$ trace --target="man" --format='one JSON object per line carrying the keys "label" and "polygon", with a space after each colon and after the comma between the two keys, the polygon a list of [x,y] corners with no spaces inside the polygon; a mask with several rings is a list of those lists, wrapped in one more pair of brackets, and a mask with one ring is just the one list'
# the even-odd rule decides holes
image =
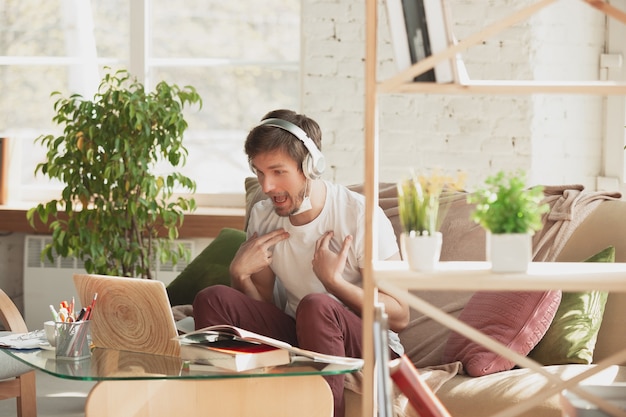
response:
{"label": "man", "polygon": [[[278,339],[305,349],[338,356],[362,357],[362,324],[360,316],[363,306],[362,271],[365,250],[364,246],[365,210],[363,197],[342,186],[320,179],[325,163],[321,150],[321,130],[314,120],[289,110],[276,110],[267,114],[259,125],[251,130],[245,142],[245,149],[251,167],[268,199],[257,203],[251,210],[247,233],[248,239],[238,250],[230,266],[232,287],[218,286],[209,287],[199,293],[194,300],[195,328],[218,324],[230,324]],[[389,346],[397,355],[403,354],[403,350],[396,333],[407,325],[409,318],[409,305],[381,292],[378,299],[385,305],[390,330]],[[380,208],[377,213],[379,226],[379,259],[399,259],[398,247],[391,224]],[[345,411],[343,397],[344,375],[325,377],[333,392],[335,417],[342,417]],[[274,297],[276,280],[287,296],[284,307]]]}

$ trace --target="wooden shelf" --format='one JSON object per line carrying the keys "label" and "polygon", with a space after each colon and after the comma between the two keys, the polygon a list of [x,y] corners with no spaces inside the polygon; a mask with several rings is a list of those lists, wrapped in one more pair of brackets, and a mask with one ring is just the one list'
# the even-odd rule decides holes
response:
{"label": "wooden shelf", "polygon": [[436,271],[427,273],[411,271],[408,267],[408,263],[401,261],[375,262],[373,267],[377,285],[382,286],[386,284],[409,290],[444,290],[448,291],[507,290],[547,290],[560,289],[566,291],[584,291],[593,290],[626,292],[626,263],[591,263],[569,262],[545,262],[531,263],[527,273],[492,273],[490,262],[441,262]]}
{"label": "wooden shelf", "polygon": [[[626,83],[604,81],[468,80],[459,75],[459,82],[451,84],[412,82],[415,77],[432,69],[440,62],[456,58],[460,53],[501,31],[529,18],[557,0],[539,0],[509,15],[478,32],[450,46],[446,50],[430,56],[388,79],[380,81],[377,77],[377,43],[378,1],[366,0],[365,109],[364,125],[365,137],[365,186],[364,191],[366,202],[365,258],[363,277],[364,305],[362,314],[363,322],[363,357],[365,361],[363,372],[363,417],[371,417],[377,415],[375,408],[377,384],[374,371],[375,363],[373,340],[373,325],[377,301],[378,287],[401,298],[409,296],[408,289],[463,290],[498,290],[550,289],[577,290],[588,289],[591,281],[594,289],[626,291],[626,264],[585,265],[577,262],[575,270],[569,263],[532,265],[528,274],[496,274],[489,272],[489,263],[443,263],[441,269],[431,274],[420,274],[410,271],[404,262],[391,263],[374,261],[377,224],[374,214],[378,206],[378,114],[377,95],[390,93],[519,95],[526,94],[578,94],[608,96],[613,95],[626,95]],[[582,0],[590,6],[619,21],[626,24],[626,14],[603,0]],[[428,307],[418,302],[409,305],[419,310]],[[494,351],[499,352],[501,347],[496,346]],[[480,340],[481,334],[475,334],[476,338]]]}
{"label": "wooden shelf", "polygon": [[473,80],[458,84],[454,83],[413,82],[390,86],[384,83],[378,84],[378,93],[411,93],[434,94],[462,94],[515,95],[540,94],[573,94],[596,95],[626,95],[626,83],[603,81],[573,81],[569,82],[549,81],[533,81],[485,80],[479,81]]}

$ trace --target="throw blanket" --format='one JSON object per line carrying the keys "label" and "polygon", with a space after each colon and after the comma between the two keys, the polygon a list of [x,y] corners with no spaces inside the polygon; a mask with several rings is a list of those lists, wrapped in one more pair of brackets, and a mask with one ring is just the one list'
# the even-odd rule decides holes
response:
{"label": "throw blanket", "polygon": [[618,200],[622,197],[620,192],[584,192],[583,185],[565,185],[561,186],[546,186],[544,190],[545,197],[543,201],[550,205],[550,211],[544,218],[544,224],[543,229],[533,236],[533,260],[549,262],[555,260],[574,231],[601,202],[608,200]]}

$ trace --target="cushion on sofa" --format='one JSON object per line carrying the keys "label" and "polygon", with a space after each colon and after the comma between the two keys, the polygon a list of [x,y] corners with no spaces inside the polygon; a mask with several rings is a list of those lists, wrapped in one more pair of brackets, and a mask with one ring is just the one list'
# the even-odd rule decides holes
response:
{"label": "cushion on sofa", "polygon": [[[561,302],[554,319],[547,332],[537,346],[530,352],[529,357],[545,365],[552,365],[573,363],[588,364],[593,363],[593,354],[599,330],[601,325],[608,293],[603,291],[587,291],[583,292],[563,292]],[[615,249],[612,245],[585,260],[585,262],[615,262]]]}
{"label": "cushion on sofa", "polygon": [[245,231],[229,228],[223,228],[218,235],[167,287],[167,292],[172,306],[188,304],[192,304],[196,294],[201,290],[209,286],[219,284],[230,285],[229,265],[239,247],[246,239]]}
{"label": "cushion on sofa", "polygon": [[[417,368],[446,364],[442,359],[446,342],[451,330],[443,324],[416,310],[411,308],[410,322],[399,335],[402,344],[405,348],[405,352]],[[447,291],[411,290],[411,293],[427,303],[456,318],[458,317],[475,291]]]}
{"label": "cushion on sofa", "polygon": [[266,194],[262,190],[260,185],[256,177],[246,177],[244,181],[245,191],[245,213],[244,230],[247,230],[249,217],[252,208],[257,202],[268,198]]}
{"label": "cushion on sofa", "polygon": [[[474,294],[459,316],[459,320],[471,326],[498,341],[521,355],[527,355],[546,333],[557,311],[561,298],[561,290],[545,291],[479,291]],[[473,376],[480,376],[511,369],[515,366],[514,362],[502,357],[479,344],[453,331],[447,339],[443,357],[444,362],[462,361],[466,374]]]}

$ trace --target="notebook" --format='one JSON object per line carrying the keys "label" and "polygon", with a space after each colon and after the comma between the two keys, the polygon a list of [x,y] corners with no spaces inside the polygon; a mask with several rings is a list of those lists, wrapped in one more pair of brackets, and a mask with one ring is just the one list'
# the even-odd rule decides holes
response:
{"label": "notebook", "polygon": [[170,356],[180,356],[179,342],[175,339],[178,333],[164,283],[156,280],[117,277],[91,274],[73,274],[73,280],[82,307],[89,306],[97,292],[96,302],[91,317],[91,332],[93,344],[97,347]]}

